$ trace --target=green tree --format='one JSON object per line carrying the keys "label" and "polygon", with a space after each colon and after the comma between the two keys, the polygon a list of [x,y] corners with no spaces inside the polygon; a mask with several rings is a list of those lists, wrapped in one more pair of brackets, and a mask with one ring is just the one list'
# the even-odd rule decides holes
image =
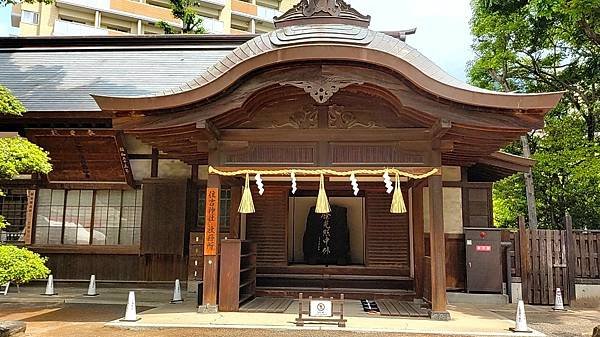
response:
{"label": "green tree", "polygon": [[[183,25],[182,29],[182,33],[187,34],[205,34],[206,31],[202,24],[203,20],[194,7],[197,7],[197,2],[193,0],[170,0],[171,8],[173,16],[181,20]],[[155,25],[162,29],[163,29],[165,34],[175,34],[179,31],[175,27],[164,21],[160,21]]]}
{"label": "green tree", "polygon": [[475,38],[473,47],[477,57],[470,68],[471,81],[478,86],[495,90],[529,92],[536,91],[566,91],[565,97],[566,109],[560,112],[576,113],[586,121],[586,133],[589,140],[594,140],[600,113],[600,49],[600,1],[596,0],[472,0],[473,18],[471,22],[472,32]]}
{"label": "green tree", "polygon": [[10,245],[0,245],[0,284],[4,284],[10,282],[20,285],[35,279],[41,279],[46,277],[49,275],[50,271],[45,265],[47,258],[41,256],[24,248],[20,248]]}
{"label": "green tree", "polygon": [[35,3],[37,2],[46,4],[50,4],[54,2],[54,0],[0,0],[0,7],[2,7],[8,5],[12,5],[17,4],[22,2],[29,3]]}
{"label": "green tree", "polygon": [[[27,173],[40,173],[47,174],[52,168],[50,164],[48,155],[45,151],[21,137],[0,137],[0,180],[9,180],[20,174]],[[34,279],[44,278],[49,274],[49,270],[45,265],[46,259],[24,248],[19,248],[14,246],[2,244],[0,248],[0,285],[10,281],[19,285]],[[0,114],[15,116],[21,116],[25,111],[25,106],[6,88],[0,85]],[[4,228],[7,224],[0,214],[0,229]]]}
{"label": "green tree", "polygon": [[[49,173],[52,167],[49,162],[49,158],[47,153],[36,145],[31,143],[24,138],[16,136],[17,137],[6,137],[0,138],[0,180],[9,180],[22,173]],[[16,116],[21,116],[25,112],[25,108],[17,98],[6,88],[0,85],[0,114]],[[6,226],[4,218],[0,214],[0,229]],[[0,189],[0,197],[2,193]]]}
{"label": "green tree", "polygon": [[[586,227],[591,229],[600,228],[600,146],[595,142],[590,142],[586,136],[586,126],[583,120],[575,116],[548,118],[547,124],[543,132],[534,134],[530,139],[534,151],[533,158],[537,161],[533,171],[536,193],[536,206],[538,210],[540,225],[544,228],[564,228],[564,216],[567,211],[572,215],[576,226],[581,228]],[[522,175],[514,175],[495,184],[493,196],[494,206],[494,219],[496,224],[503,227],[513,226],[517,216],[526,214],[527,210],[524,181]],[[509,148],[514,153],[517,147]]]}
{"label": "green tree", "polygon": [[[579,227],[600,228],[600,209],[596,206],[600,200],[600,188],[597,133],[600,110],[600,14],[600,0],[473,0],[472,32],[475,38],[473,47],[477,59],[470,65],[469,76],[473,84],[488,89],[509,92],[565,91],[565,99],[546,118],[546,129],[542,132],[534,132],[529,135],[533,158],[538,162],[533,171],[540,228],[559,228],[563,226],[564,212],[569,211],[574,219],[574,225]],[[516,216],[527,214],[526,199],[523,177],[516,175],[494,184],[494,201],[495,223],[500,226],[514,226]],[[504,150],[521,155],[520,146],[514,144]]]}

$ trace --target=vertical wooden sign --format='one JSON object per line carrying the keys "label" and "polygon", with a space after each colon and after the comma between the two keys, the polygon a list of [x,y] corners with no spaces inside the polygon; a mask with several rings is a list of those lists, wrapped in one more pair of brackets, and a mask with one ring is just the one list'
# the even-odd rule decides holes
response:
{"label": "vertical wooden sign", "polygon": [[206,201],[205,226],[204,256],[217,256],[218,234],[219,226],[218,222],[219,218],[219,188],[207,188]]}
{"label": "vertical wooden sign", "polygon": [[36,190],[27,190],[27,200],[26,219],[24,233],[24,244],[32,244],[33,225],[34,219],[35,202]]}

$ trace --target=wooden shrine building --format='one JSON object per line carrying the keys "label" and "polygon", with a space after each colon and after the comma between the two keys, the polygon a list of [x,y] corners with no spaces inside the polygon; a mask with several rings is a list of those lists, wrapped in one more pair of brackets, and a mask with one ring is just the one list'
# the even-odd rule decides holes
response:
{"label": "wooden shrine building", "polygon": [[[191,292],[200,281],[204,305],[224,304],[258,295],[295,297],[299,292],[327,296],[343,293],[350,298],[424,298],[431,303],[432,318],[447,319],[446,291],[465,289],[464,227],[492,227],[491,183],[504,177],[528,170],[534,162],[498,151],[530,130],[542,128],[544,115],[560,101],[561,93],[526,94],[499,93],[477,88],[454,79],[404,41],[409,31],[379,33],[369,29],[370,17],[362,15],[342,1],[303,1],[276,20],[276,31],[258,36],[185,36],[0,39],[0,82],[10,88],[30,111],[20,118],[1,117],[0,126],[4,136],[16,131],[50,152],[54,169],[47,177],[33,176],[2,184],[9,194],[0,202],[12,225],[2,232],[2,242],[17,242],[47,256],[56,280],[84,280],[94,273],[100,281],[169,282],[177,278],[187,281]],[[322,173],[329,204],[345,208],[347,255],[342,263],[307,263],[306,255],[307,216],[317,201]],[[382,172],[389,173],[388,186],[398,180],[407,212],[391,213],[392,193],[387,193]],[[238,213],[245,184],[245,173],[249,173],[254,212]],[[240,285],[233,289],[222,282],[232,279]]]}

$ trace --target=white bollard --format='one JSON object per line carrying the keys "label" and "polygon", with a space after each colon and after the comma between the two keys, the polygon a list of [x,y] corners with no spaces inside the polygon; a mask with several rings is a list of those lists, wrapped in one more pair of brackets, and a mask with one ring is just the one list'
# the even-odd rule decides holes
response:
{"label": "white bollard", "polygon": [[128,322],[135,322],[139,320],[136,313],[136,307],[135,294],[134,290],[129,292],[128,300],[125,317],[119,321]]}
{"label": "white bollard", "polygon": [[53,276],[51,273],[48,277],[45,293],[41,295],[48,296],[54,296],[58,294],[56,293],[55,293],[53,281]]}
{"label": "white bollard", "polygon": [[96,292],[96,279],[95,275],[91,275],[87,293],[85,294],[83,295],[91,297],[100,295]]}
{"label": "white bollard", "polygon": [[514,332],[530,332],[532,331],[528,329],[526,317],[524,303],[521,299],[518,303],[518,306],[516,316],[516,323],[515,328],[511,328],[510,330]]}
{"label": "white bollard", "polygon": [[564,305],[561,289],[557,287],[556,292],[555,299],[555,303],[553,309],[553,310],[558,311],[563,311],[565,310]]}
{"label": "white bollard", "polygon": [[175,281],[175,285],[174,289],[173,298],[170,303],[173,304],[180,303],[184,302],[183,301],[181,293],[180,283],[179,279],[176,279]]}
{"label": "white bollard", "polygon": [[8,294],[10,285],[10,282],[8,282],[3,286],[5,287],[3,291],[2,292],[5,297]]}

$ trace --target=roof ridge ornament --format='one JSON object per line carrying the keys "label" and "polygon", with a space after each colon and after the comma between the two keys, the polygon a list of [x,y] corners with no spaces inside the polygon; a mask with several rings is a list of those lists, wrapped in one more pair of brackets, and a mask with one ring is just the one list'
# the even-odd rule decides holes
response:
{"label": "roof ridge ornament", "polygon": [[304,8],[303,12],[305,16],[309,17],[319,12],[324,12],[328,13],[332,16],[340,16],[341,10],[340,5],[334,0],[314,0],[312,1],[308,1],[308,5]]}
{"label": "roof ridge ornament", "polygon": [[301,0],[299,3],[282,15],[275,18],[275,24],[276,28],[301,25],[318,24],[344,24],[368,28],[370,24],[371,17],[363,15],[353,8],[343,0]]}

